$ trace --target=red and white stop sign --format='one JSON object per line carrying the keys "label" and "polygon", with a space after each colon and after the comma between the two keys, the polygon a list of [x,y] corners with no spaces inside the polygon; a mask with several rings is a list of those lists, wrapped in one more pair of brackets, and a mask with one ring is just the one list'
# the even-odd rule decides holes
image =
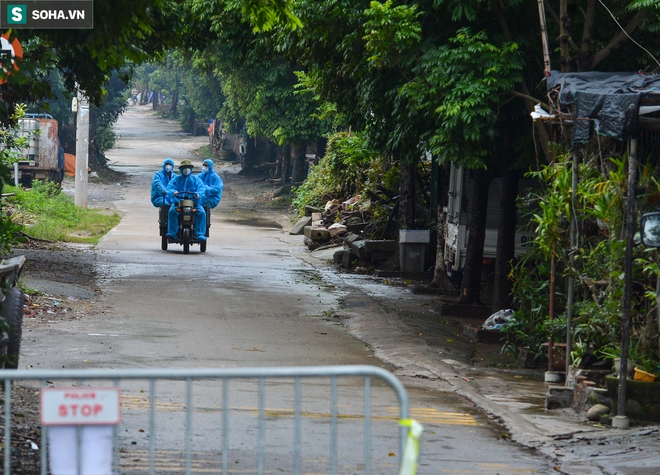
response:
{"label": "red and white stop sign", "polygon": [[119,424],[121,419],[120,402],[120,388],[109,388],[41,388],[41,423],[46,426],[53,425],[108,425]]}
{"label": "red and white stop sign", "polygon": [[3,84],[7,82],[7,77],[14,71],[18,71],[17,60],[23,59],[23,51],[19,41],[16,38],[12,39],[5,33],[0,36],[0,84]]}

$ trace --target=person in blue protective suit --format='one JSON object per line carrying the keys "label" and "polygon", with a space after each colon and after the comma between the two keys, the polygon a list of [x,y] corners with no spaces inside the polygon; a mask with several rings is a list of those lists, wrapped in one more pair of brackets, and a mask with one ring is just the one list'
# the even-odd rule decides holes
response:
{"label": "person in blue protective suit", "polygon": [[181,162],[179,168],[181,174],[173,178],[169,183],[167,187],[167,196],[172,202],[168,216],[168,227],[167,236],[172,239],[177,240],[178,226],[178,213],[176,210],[176,204],[180,201],[178,194],[184,191],[195,193],[195,200],[198,206],[195,215],[195,240],[206,241],[206,214],[203,207],[199,204],[204,198],[205,186],[201,179],[192,174],[193,168],[191,161],[186,159]]}
{"label": "person in blue protective suit", "polygon": [[151,202],[156,207],[172,204],[166,196],[166,189],[169,182],[176,174],[173,172],[174,162],[171,158],[166,158],[163,163],[162,169],[155,173],[151,185]]}
{"label": "person in blue protective suit", "polygon": [[213,169],[214,163],[209,157],[203,161],[202,170],[198,176],[203,182],[205,186],[205,193],[203,203],[202,201],[203,206],[207,206],[212,209],[216,207],[221,200],[224,184],[221,178]]}

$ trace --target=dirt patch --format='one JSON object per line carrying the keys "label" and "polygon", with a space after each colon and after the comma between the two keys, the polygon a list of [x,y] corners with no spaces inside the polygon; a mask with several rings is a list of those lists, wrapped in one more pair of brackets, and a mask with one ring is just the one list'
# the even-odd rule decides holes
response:
{"label": "dirt patch", "polygon": [[15,253],[24,255],[27,259],[22,276],[26,278],[34,278],[47,279],[92,289],[96,289],[96,272],[94,268],[95,257],[93,251],[70,246],[52,250],[40,249],[16,249]]}
{"label": "dirt patch", "polygon": [[[37,388],[17,384],[13,384],[11,394],[11,412],[12,416],[11,425],[11,475],[32,475],[40,473],[41,462],[40,457],[41,432],[39,408],[39,392]],[[0,450],[0,465],[4,463],[4,450]],[[4,410],[0,416],[0,420],[5,426]],[[4,395],[1,401],[4,407]]]}

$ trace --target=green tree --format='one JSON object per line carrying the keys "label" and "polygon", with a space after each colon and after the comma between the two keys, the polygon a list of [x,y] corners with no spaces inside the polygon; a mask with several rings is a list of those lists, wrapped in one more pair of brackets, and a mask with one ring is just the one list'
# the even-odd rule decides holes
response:
{"label": "green tree", "polygon": [[[297,82],[295,61],[285,60],[279,52],[274,32],[253,30],[239,8],[232,4],[192,1],[193,22],[189,28],[207,32],[203,42],[192,41],[186,50],[196,68],[213,74],[222,87],[222,95],[225,101],[219,116],[236,130],[245,127],[251,137],[263,136],[280,145],[293,146],[296,151],[293,170],[293,180],[297,182],[303,179],[303,167],[305,160],[305,148],[327,129],[323,121],[312,115],[316,110],[316,104],[311,97],[295,94],[294,86]],[[282,179],[287,183],[289,176],[285,165]],[[293,23],[287,23],[283,28],[288,29]]]}

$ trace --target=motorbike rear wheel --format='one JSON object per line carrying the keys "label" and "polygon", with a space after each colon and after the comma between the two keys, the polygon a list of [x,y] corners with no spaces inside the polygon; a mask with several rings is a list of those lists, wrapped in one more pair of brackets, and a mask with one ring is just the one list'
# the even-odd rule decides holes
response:
{"label": "motorbike rear wheel", "polygon": [[21,341],[22,337],[22,325],[23,315],[24,295],[22,290],[14,287],[8,289],[6,296],[0,307],[0,312],[8,327],[9,340],[7,348],[6,360],[4,366],[5,369],[17,369],[18,367]]}
{"label": "motorbike rear wheel", "polygon": [[200,244],[200,252],[202,253],[206,252],[206,241],[201,241]]}
{"label": "motorbike rear wheel", "polygon": [[166,251],[168,248],[168,240],[166,235],[162,236],[161,247],[162,250]]}

